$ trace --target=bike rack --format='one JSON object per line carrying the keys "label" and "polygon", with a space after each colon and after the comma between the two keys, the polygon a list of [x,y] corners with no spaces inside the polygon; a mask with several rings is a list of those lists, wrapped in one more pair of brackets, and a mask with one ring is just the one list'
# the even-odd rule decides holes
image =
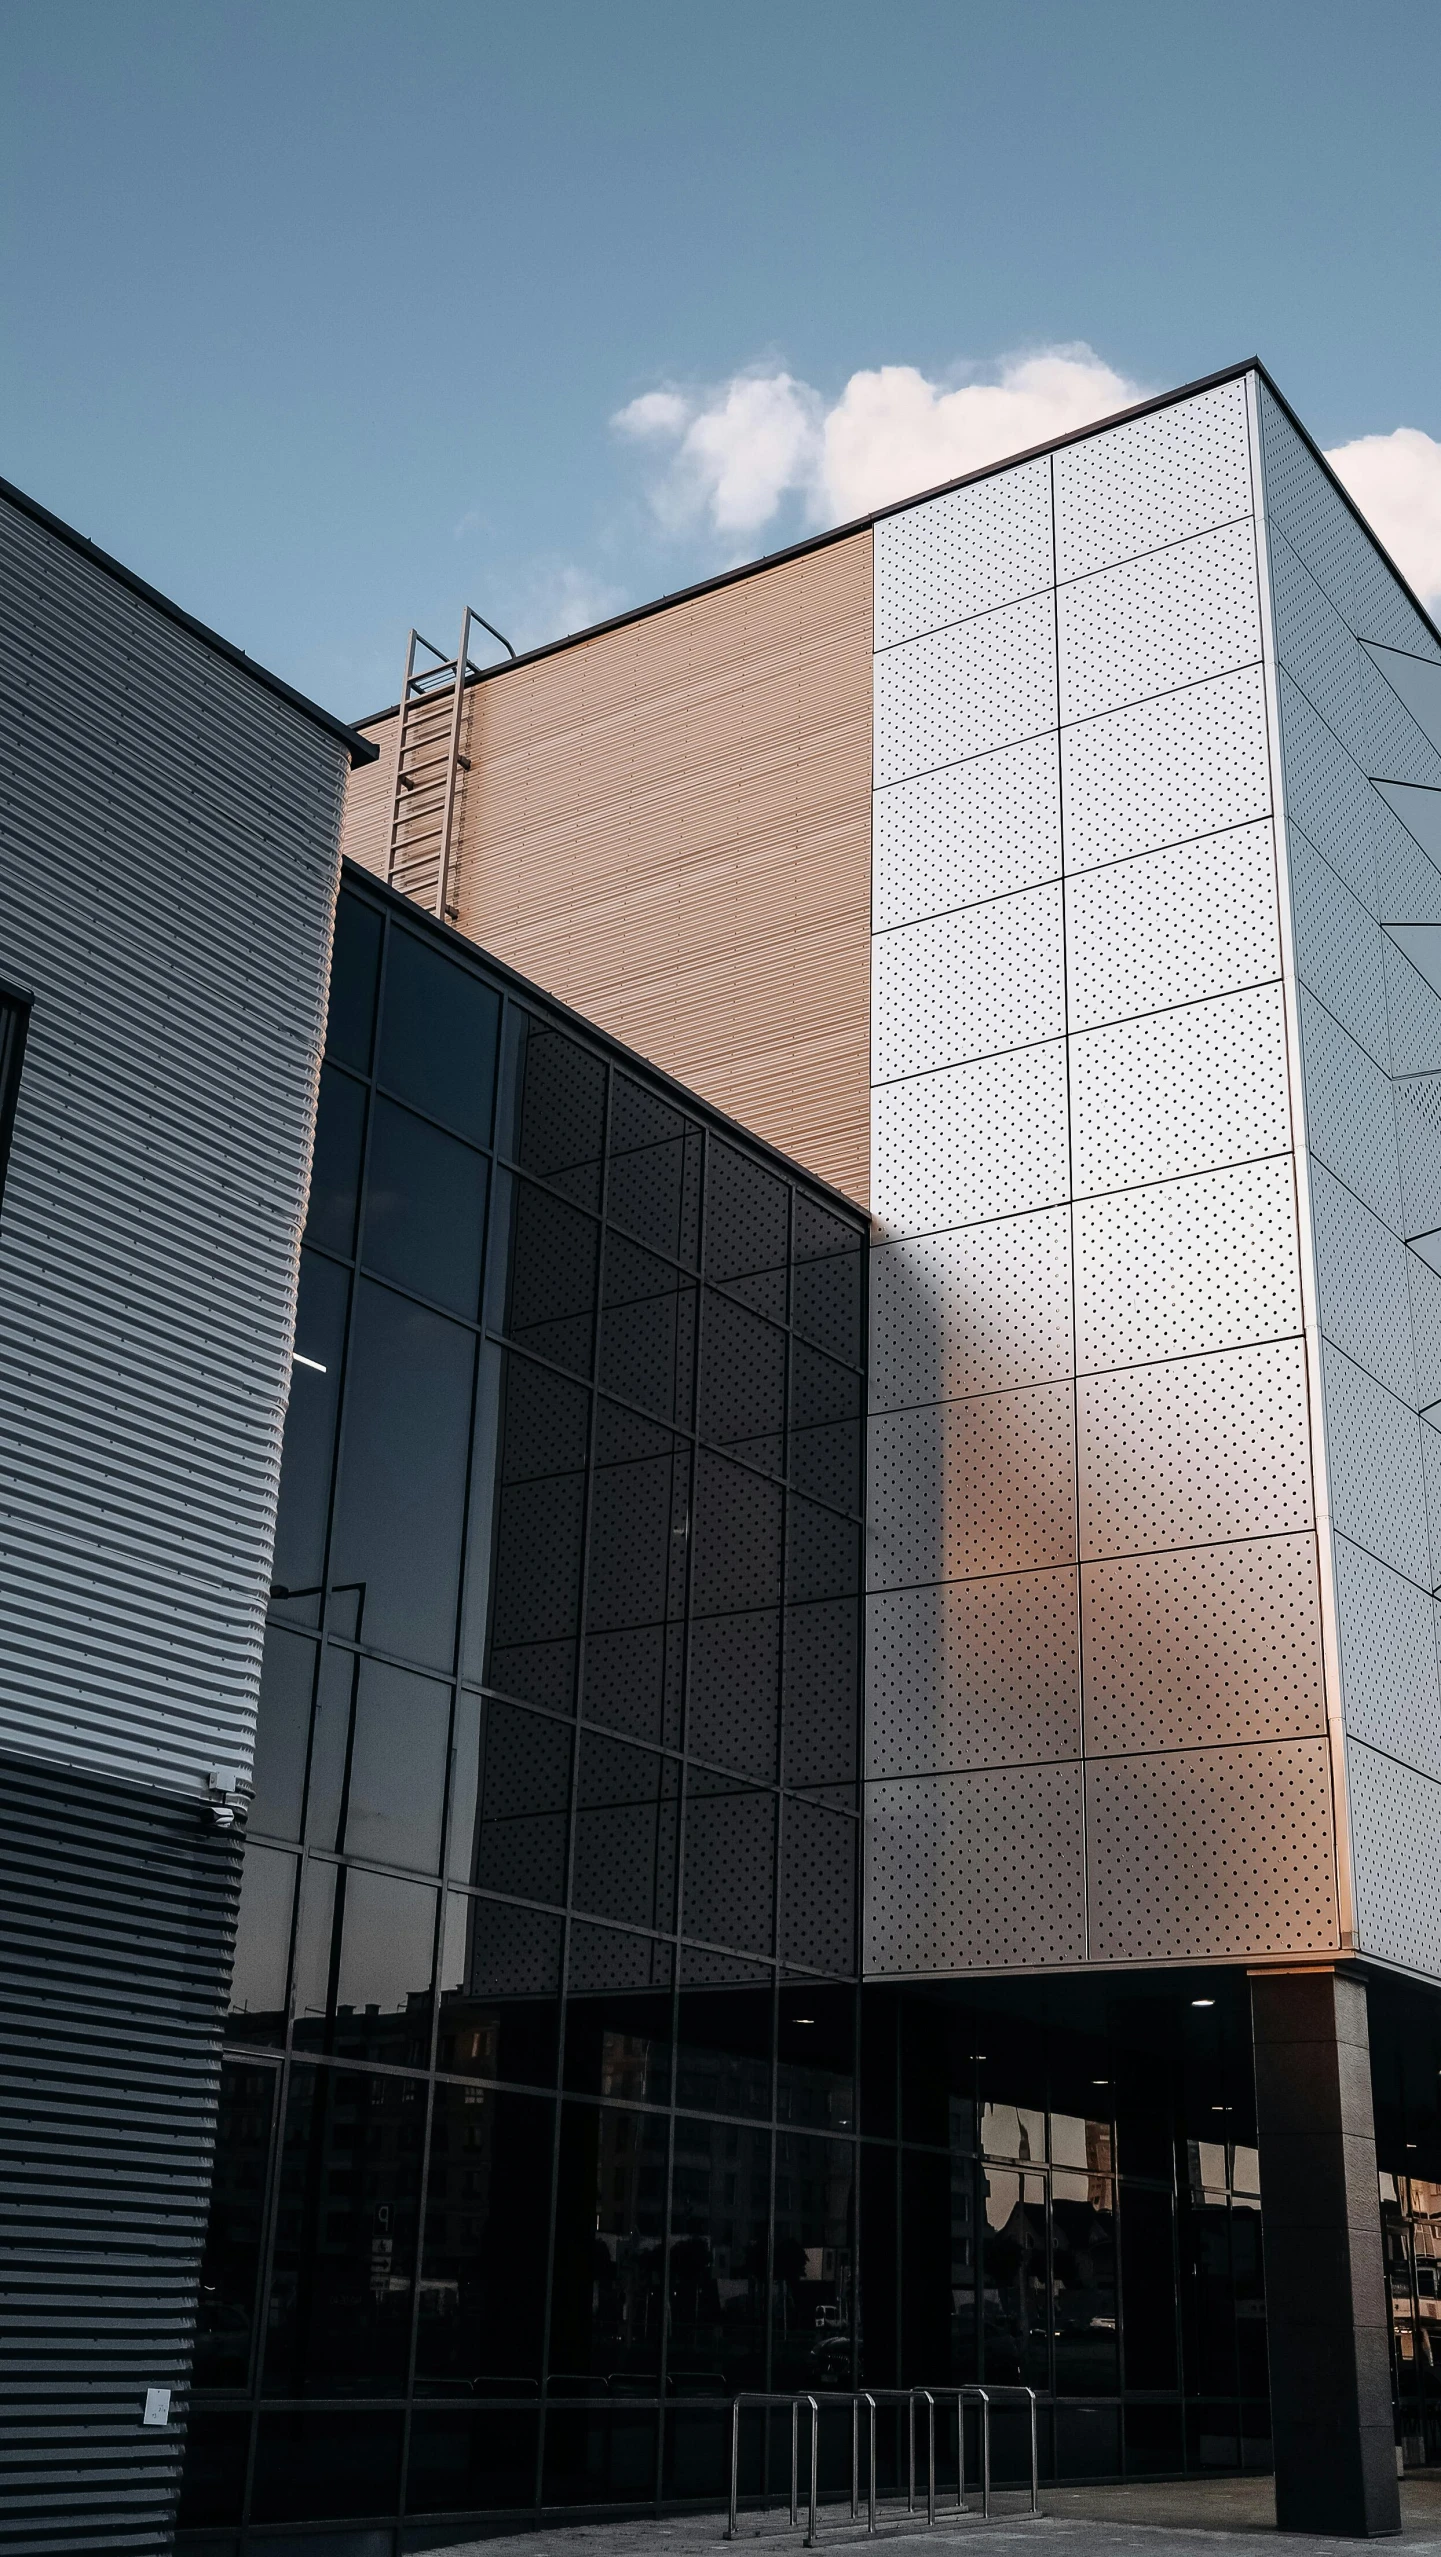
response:
{"label": "bike rack", "polygon": [[969,2511],[965,2490],[965,2414],[967,2403],[979,2408],[981,2438],[981,2516],[990,2519],[992,2498],[991,2407],[997,2397],[1022,2398],[1029,2404],[1030,2516],[1039,2516],[1037,2393],[1025,2386],[968,2384],[959,2387],[862,2390],[847,2394],[741,2392],[732,2399],[727,2541],[738,2537],[740,2420],[743,2408],[790,2408],[791,2422],[790,2528],[799,2521],[799,2428],[801,2407],[810,2409],[810,2459],[806,2549],[817,2545],[819,2518],[819,2428],[822,2409],[849,2407],[851,2415],[850,2520],[860,2518],[860,2420],[862,2406],[868,2411],[867,2535],[877,2530],[877,2410],[881,2404],[901,2405],[907,2409],[907,2513],[916,2511],[916,2408],[922,2404],[926,2411],[926,2521],[931,2528],[936,2521],[936,2407],[938,2400],[956,2401],[958,2433],[957,2511]]}

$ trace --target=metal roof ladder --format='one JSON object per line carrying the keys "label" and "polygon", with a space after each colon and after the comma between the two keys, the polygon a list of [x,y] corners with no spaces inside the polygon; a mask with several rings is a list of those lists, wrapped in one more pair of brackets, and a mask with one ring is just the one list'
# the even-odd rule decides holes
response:
{"label": "metal roof ladder", "polygon": [[467,681],[482,671],[470,657],[472,627],[484,629],[515,657],[509,642],[469,606],[464,613],[458,650],[448,657],[414,629],[410,631],[399,711],[399,727],[385,876],[389,883],[447,922],[456,920],[453,882],[460,776],[471,768],[460,748]]}

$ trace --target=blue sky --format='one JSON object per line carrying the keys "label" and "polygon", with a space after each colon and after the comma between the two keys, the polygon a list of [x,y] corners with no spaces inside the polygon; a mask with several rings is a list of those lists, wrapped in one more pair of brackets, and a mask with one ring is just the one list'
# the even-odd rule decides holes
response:
{"label": "blue sky", "polygon": [[[1327,447],[1410,429],[1413,442],[1371,449],[1378,500],[1419,581],[1441,589],[1441,222],[1436,218],[1441,14],[1429,0],[915,0],[285,0],[11,0],[0,8],[0,470],[330,708],[356,716],[393,698],[410,621],[450,645],[465,600],[528,643],[780,544],[942,451],[968,457],[1032,419],[1064,423],[1107,387],[1157,389],[1258,351]],[[1010,381],[1004,397],[944,407],[949,393]],[[1090,348],[1044,373],[1038,350]]]}

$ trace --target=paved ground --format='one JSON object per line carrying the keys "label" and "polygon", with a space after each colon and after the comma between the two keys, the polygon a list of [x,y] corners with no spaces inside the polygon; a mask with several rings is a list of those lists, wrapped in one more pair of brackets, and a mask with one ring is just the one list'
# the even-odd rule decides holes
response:
{"label": "paved ground", "polygon": [[[902,2507],[888,2507],[880,2519],[889,2557],[1023,2557],[1028,2540],[1041,2557],[1185,2557],[1260,2557],[1254,2542],[1262,2534],[1277,2557],[1354,2557],[1356,2541],[1277,2534],[1269,2478],[1224,2478],[1157,2484],[1042,2489],[1042,2517],[1032,2521],[1022,2499],[998,2495],[990,2524],[971,2518],[938,2519],[935,2531],[916,2530]],[[722,2557],[723,2514],[542,2529],[519,2536],[466,2542],[447,2557]],[[1389,2543],[1423,2557],[1441,2557],[1441,2480],[1438,2476],[1402,2481],[1402,2537]],[[782,2514],[742,2516],[741,2548],[758,2557],[798,2552],[804,2528],[792,2536]],[[856,2551],[867,2542],[833,2507],[821,2524],[823,2543]]]}

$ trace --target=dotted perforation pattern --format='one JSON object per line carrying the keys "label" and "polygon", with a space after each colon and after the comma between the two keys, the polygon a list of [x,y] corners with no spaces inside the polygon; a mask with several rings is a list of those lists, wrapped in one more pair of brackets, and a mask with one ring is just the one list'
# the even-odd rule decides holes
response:
{"label": "dotted perforation pattern", "polygon": [[1327,1342],[1323,1350],[1326,1449],[1334,1523],[1339,1532],[1429,1592],[1430,1558],[1419,1418],[1414,1410]]}
{"label": "dotted perforation pattern", "polygon": [[1054,455],[1057,576],[1064,581],[1182,540],[1251,513],[1254,504],[1248,444],[1245,384],[1235,381],[1065,447]]}
{"label": "dotted perforation pattern", "polygon": [[1388,650],[1380,661],[1364,647],[1360,650],[1364,748],[1360,758],[1369,774],[1434,788],[1441,787],[1441,749],[1396,687],[1405,684],[1436,735],[1441,735],[1441,668]]}
{"label": "dotted perforation pattern", "polygon": [[1397,1130],[1390,1079],[1304,988],[1300,1002],[1307,1136],[1311,1152],[1397,1234],[1402,1231],[1401,1189],[1397,1165]]}
{"label": "dotted perforation pattern", "polygon": [[1434,660],[1441,660],[1437,642],[1372,543],[1264,385],[1258,385],[1267,511],[1351,628],[1361,635]]}
{"label": "dotted perforation pattern", "polygon": [[1441,997],[1436,994],[1392,937],[1382,934],[1391,1048],[1391,1072],[1396,1075],[1441,1073]]}
{"label": "dotted perforation pattern", "polygon": [[1438,1678],[1435,1613],[1430,1595],[1339,1534],[1334,1545],[1345,1723],[1348,1733],[1435,1777],[1441,1778],[1441,1682]]}
{"label": "dotted perforation pattern", "polygon": [[873,924],[877,932],[1059,877],[1061,870],[1059,751],[1056,733],[1050,732],[893,785],[874,793],[872,870]]}
{"label": "dotted perforation pattern", "polygon": [[1070,1211],[1063,1206],[877,1248],[872,1253],[870,1397],[873,1410],[929,1403],[974,1393],[1049,1381],[1072,1373]]}
{"label": "dotted perforation pattern", "polygon": [[872,1097],[873,1213],[883,1229],[896,1234],[922,1234],[1058,1203],[1068,1195],[1069,1173],[1065,1043],[1059,1040],[998,1058],[967,1064],[882,1087]]}
{"label": "dotted perforation pattern", "polygon": [[1065,885],[1068,1027],[1078,1030],[1279,979],[1281,964],[1274,844],[1269,820],[1195,842],[1117,861],[1068,878]]}
{"label": "dotted perforation pattern", "polygon": [[1069,1041],[1075,1190],[1079,1197],[1275,1154],[1288,1148],[1291,1134],[1283,1004],[1280,986],[1267,986],[1081,1033]]}
{"label": "dotted perforation pattern", "polygon": [[1441,1430],[1422,1417],[1421,1438],[1423,1469],[1426,1491],[1431,1561],[1431,1584],[1434,1591],[1441,1590]]}
{"label": "dotted perforation pattern", "polygon": [[1407,1284],[1407,1253],[1398,1238],[1354,1195],[1316,1162],[1311,1173],[1312,1215],[1321,1326],[1324,1336],[1406,1402],[1414,1398],[1414,1371],[1410,1300]]}
{"label": "dotted perforation pattern", "polygon": [[1296,685],[1280,670],[1278,687],[1288,814],[1367,909],[1376,912],[1377,797],[1362,771]]}
{"label": "dotted perforation pattern", "polygon": [[1414,1252],[1409,1250],[1403,1254],[1410,1305],[1413,1364],[1412,1389],[1407,1399],[1413,1399],[1420,1410],[1441,1404],[1441,1276]]}
{"label": "dotted perforation pattern", "polygon": [[935,1776],[866,1787],[866,1969],[873,1974],[936,1974],[980,1968],[1026,1967],[1080,1961],[1084,1944],[1081,1769],[1074,1764]]}
{"label": "dotted perforation pattern", "polygon": [[1300,1533],[1084,1564],[1081,1573],[1087,1747],[1094,1756],[1310,1736],[1325,1733],[1325,1714],[1318,1568],[1314,1535]]}
{"label": "dotted perforation pattern", "polygon": [[1270,815],[1271,799],[1264,679],[1261,667],[1251,667],[1065,728],[1060,734],[1066,867],[1072,871],[1203,836]]}
{"label": "dotted perforation pattern", "polygon": [[1302,1325],[1296,1203],[1289,1155],[1079,1202],[1074,1211],[1074,1262],[1077,1365],[1083,1373],[1298,1335]]}
{"label": "dotted perforation pattern", "polygon": [[1441,1091],[1434,1077],[1399,1079],[1392,1086],[1395,1132],[1399,1162],[1402,1228],[1408,1237],[1427,1234],[1441,1226]]}
{"label": "dotted perforation pattern", "polygon": [[1081,1748],[1077,1573],[1066,1569],[1034,1571],[874,1595],[867,1603],[867,1775],[876,1778],[1075,1758]]}
{"label": "dotted perforation pattern", "polygon": [[[1384,950],[1380,930],[1364,905],[1294,823],[1288,827],[1289,868],[1296,969],[1301,983],[1308,987],[1380,1067],[1389,1066],[1390,1038],[1387,1015]],[[1437,876],[1438,913],[1441,909],[1441,876]]]}
{"label": "dotted perforation pattern", "polygon": [[889,650],[875,660],[874,774],[877,787],[1030,737],[1056,726],[1056,678],[1053,599],[1049,592]]}
{"label": "dotted perforation pattern", "polygon": [[1305,1365],[1301,1342],[1283,1342],[1125,1370],[1080,1380],[1076,1393],[1082,1559],[1299,1530],[1313,1525]]}
{"label": "dotted perforation pattern", "polygon": [[890,1588],[1072,1562],[1076,1558],[1073,1396],[1069,1383],[1057,1383],[874,1417],[870,1425],[868,1586]]}
{"label": "dotted perforation pattern", "polygon": [[1318,1738],[1091,1760],[1086,1768],[1086,1818],[1091,1954],[1101,1961],[1234,1958],[1251,1954],[1332,1950],[1340,1942],[1327,1743]]}
{"label": "dotted perforation pattern", "polygon": [[1414,835],[1385,801],[1378,790],[1372,789],[1370,802],[1374,845],[1374,866],[1378,912],[1383,922],[1412,923],[1441,921],[1441,872],[1418,843]]}
{"label": "dotted perforation pattern", "polygon": [[1258,662],[1262,646],[1254,525],[1246,520],[1119,564],[1059,589],[1056,598],[1062,722],[1086,718]]}
{"label": "dotted perforation pattern", "polygon": [[1054,582],[1050,458],[1043,457],[883,518],[874,529],[875,645],[880,650],[1036,593]]}
{"label": "dotted perforation pattern", "polygon": [[1366,761],[1367,728],[1362,680],[1367,661],[1355,637],[1285,539],[1273,527],[1269,547],[1277,661],[1359,767]]}
{"label": "dotted perforation pattern", "polygon": [[1355,1741],[1346,1750],[1360,1949],[1433,1977],[1441,1977],[1441,1784]]}
{"label": "dotted perforation pattern", "polygon": [[1065,1029],[1065,980],[1060,883],[1015,893],[873,937],[872,1074],[875,1083],[1059,1037]]}

